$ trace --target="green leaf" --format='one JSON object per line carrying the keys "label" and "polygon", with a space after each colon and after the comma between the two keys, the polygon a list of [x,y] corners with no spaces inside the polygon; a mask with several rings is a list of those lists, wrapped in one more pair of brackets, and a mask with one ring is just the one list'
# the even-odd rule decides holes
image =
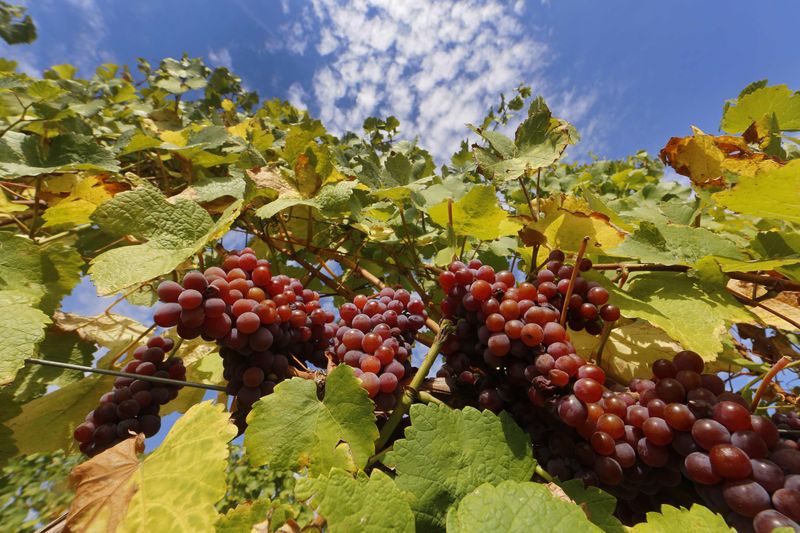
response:
{"label": "green leaf", "polygon": [[67,170],[97,170],[115,172],[119,170],[113,154],[99,143],[93,137],[74,133],[66,133],[53,138],[49,143],[46,154],[42,153],[36,136],[8,131],[0,141],[0,173],[4,174],[8,179],[21,176],[33,176]]}
{"label": "green leaf", "polygon": [[194,406],[176,422],[164,440],[154,452],[147,456],[132,479],[138,488],[128,506],[119,531],[191,531],[195,532],[214,531],[214,523],[218,515],[213,505],[225,495],[226,487],[225,475],[228,455],[228,441],[236,436],[236,430],[222,404],[215,404],[209,401]]}
{"label": "green leaf", "polygon": [[626,286],[625,292],[605,280],[604,285],[612,293],[611,300],[622,309],[624,316],[644,319],[659,327],[686,349],[693,350],[702,355],[708,361],[723,350],[722,340],[731,324],[740,321],[748,322],[753,320],[753,316],[720,286],[706,284],[687,274],[664,272],[653,272],[631,276]]}
{"label": "green leaf", "polygon": [[313,198],[305,199],[298,196],[283,196],[256,210],[255,215],[263,219],[269,219],[285,209],[299,205],[303,205],[313,207],[327,214],[345,213],[349,207],[349,202],[354,190],[361,188],[360,184],[356,181],[341,181],[336,183],[323,186]]}
{"label": "green leaf", "polygon": [[[45,338],[38,347],[37,358],[53,361],[82,365],[91,366],[93,360],[92,356],[96,348],[94,344],[82,340],[75,332],[64,331],[52,324],[46,331]],[[55,385],[62,387],[82,379],[83,373],[41,365],[28,365],[19,372],[13,385],[13,396],[15,401],[20,402],[29,401],[44,394],[47,387]]]}
{"label": "green leaf", "polygon": [[560,484],[565,493],[574,501],[581,506],[588,519],[607,533],[623,533],[627,530],[613,514],[616,508],[616,499],[611,495],[596,487],[590,486],[584,486],[583,481],[577,479],[573,479]]}
{"label": "green leaf", "polygon": [[[452,213],[453,227],[457,235],[472,237],[482,240],[493,240],[502,236],[513,235],[523,226],[509,219],[509,214],[500,205],[493,186],[481,185],[475,185],[464,197],[452,204]],[[433,222],[442,227],[447,228],[449,224],[448,200],[428,208],[428,212]]]}
{"label": "green leaf", "polygon": [[250,531],[253,525],[263,522],[266,518],[270,507],[270,502],[264,499],[260,499],[253,502],[243,502],[219,517],[216,523],[215,528],[216,533],[239,533],[245,531]]}
{"label": "green leaf", "polygon": [[119,247],[106,251],[92,260],[89,272],[100,294],[107,295],[173,271],[181,263],[194,255],[210,241],[222,236],[239,213],[242,204],[240,200],[230,205],[215,223],[204,209],[194,202],[180,199],[170,204],[157,189],[141,188],[119,194],[99,206],[92,216],[92,220],[106,231],[119,234],[130,234],[147,242],[139,245]]}
{"label": "green leaf", "polygon": [[647,512],[647,521],[634,525],[632,529],[632,533],[656,533],[679,532],[706,533],[729,533],[735,530],[728,526],[722,516],[699,504],[695,504],[689,509],[682,507],[678,508],[668,505],[662,505],[661,513],[653,512]]}
{"label": "green leaf", "polygon": [[742,94],[735,103],[726,104],[723,114],[721,129],[730,133],[740,133],[745,131],[752,123],[773,115],[777,118],[779,129],[786,131],[795,131],[800,130],[800,95],[791,91],[786,85],[778,85],[774,86],[763,86]]}
{"label": "green leaf", "polygon": [[24,366],[24,359],[35,355],[37,346],[44,338],[46,325],[50,323],[50,318],[40,310],[31,306],[30,295],[19,291],[0,290],[0,345],[0,386],[9,384],[13,381],[18,370]]}
{"label": "green leaf", "polygon": [[771,219],[800,223],[800,160],[794,160],[780,168],[758,172],[753,176],[742,176],[739,181],[732,189],[716,193],[712,196],[715,201],[729,209],[739,213]]}
{"label": "green leaf", "polygon": [[239,176],[229,176],[218,178],[202,178],[194,182],[178,195],[172,198],[184,198],[201,203],[211,202],[223,197],[230,197],[240,200],[244,198],[245,194],[246,184],[243,178]]}
{"label": "green leaf", "polygon": [[612,255],[635,258],[640,262],[645,263],[649,262],[667,264],[691,264],[706,256],[712,255],[736,259],[742,259],[746,258],[733,242],[704,228],[647,222],[641,222],[638,229],[626,237],[622,244],[607,252]]}
{"label": "green leaf", "polygon": [[245,433],[244,444],[253,466],[266,465],[279,472],[308,468],[312,475],[325,474],[334,466],[350,471],[363,468],[374,451],[374,443],[378,435],[371,401],[350,367],[343,365],[335,368],[327,377],[324,400],[317,399],[316,384],[310,380],[294,378],[278,384],[274,392],[255,403],[248,417],[248,427]]}
{"label": "green leaf", "polygon": [[464,497],[457,505],[450,508],[447,514],[447,533],[460,533],[496,531],[533,531],[598,532],[603,531],[590,522],[580,508],[572,503],[557,498],[542,484],[530,482],[504,481],[495,486],[486,482]]}
{"label": "green leaf", "polygon": [[444,526],[445,514],[448,507],[484,482],[496,483],[505,480],[530,480],[536,463],[531,454],[530,439],[513,421],[508,413],[503,412],[498,416],[489,411],[481,412],[471,407],[458,410],[432,405],[414,404],[410,411],[412,425],[405,429],[405,438],[395,442],[392,450],[386,457],[385,464],[396,469],[397,475],[395,480],[399,488],[416,496],[411,508],[415,511],[417,530],[422,531],[436,530]]}
{"label": "green leaf", "polygon": [[410,495],[404,494],[390,477],[379,470],[373,470],[369,478],[361,471],[355,478],[344,470],[333,468],[328,476],[299,479],[295,490],[296,497],[302,500],[310,499],[324,518],[331,533],[356,531],[372,533],[415,532],[414,517],[408,502]]}
{"label": "green leaf", "polygon": [[485,131],[478,132],[491,144],[492,150],[476,146],[474,150],[476,161],[481,172],[491,179],[514,180],[533,170],[549,166],[558,160],[567,146],[577,141],[577,132],[565,121],[553,118],[543,99],[538,98],[532,102],[528,116],[517,129],[513,145],[509,144],[510,140],[495,132]]}
{"label": "green leaf", "polygon": [[26,8],[4,2],[0,2],[0,35],[9,45],[28,43],[33,42],[37,37],[36,28],[30,16],[25,14]]}

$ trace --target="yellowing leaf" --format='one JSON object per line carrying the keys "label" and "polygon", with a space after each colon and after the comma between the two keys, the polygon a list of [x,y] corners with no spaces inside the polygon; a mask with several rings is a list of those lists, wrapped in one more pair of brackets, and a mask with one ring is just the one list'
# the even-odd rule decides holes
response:
{"label": "yellowing leaf", "polygon": [[539,221],[528,225],[528,228],[534,229],[542,233],[547,239],[548,246],[552,248],[558,248],[568,251],[575,251],[579,249],[582,239],[586,236],[590,237],[587,252],[591,253],[612,248],[620,244],[625,237],[625,232],[613,225],[606,215],[592,210],[585,201],[580,198],[569,195],[561,195],[548,198],[541,202],[542,209]]}
{"label": "yellowing leaf", "polygon": [[739,96],[735,103],[726,104],[721,125],[721,129],[730,133],[741,133],[748,129],[752,123],[774,116],[777,121],[779,130],[790,131],[800,130],[800,95],[794,93],[785,85],[760,87]]}
{"label": "yellowing leaf", "polygon": [[[618,323],[611,332],[602,352],[601,367],[619,383],[628,383],[633,377],[648,378],[652,376],[651,364],[660,358],[671,359],[684,348],[661,329],[642,319]],[[572,342],[580,354],[595,358],[599,343],[598,337],[583,332],[570,332]],[[707,370],[727,370],[730,366],[726,363],[715,363],[716,355],[707,358]]]}
{"label": "yellowing leaf", "polygon": [[226,489],[225,475],[228,453],[228,441],[236,436],[236,428],[230,421],[223,405],[204,402],[193,407],[176,422],[165,439],[156,450],[144,459],[139,470],[133,476],[131,481],[136,487],[136,492],[131,499],[119,532],[155,531],[162,532],[213,532],[217,513],[213,505],[225,495]]}
{"label": "yellowing leaf", "polygon": [[101,175],[87,177],[79,182],[72,191],[69,196],[48,208],[43,215],[45,222],[44,226],[49,227],[67,224],[78,225],[90,222],[90,216],[98,205],[109,199],[117,192],[123,190],[121,186],[116,184],[106,184]]}
{"label": "yellowing leaf", "polygon": [[[493,240],[502,236],[515,235],[522,226],[518,223],[511,220],[508,213],[500,206],[494,187],[483,185],[475,185],[462,199],[452,203],[452,221],[454,230],[457,235],[472,237],[482,240]],[[438,225],[447,228],[449,223],[448,200],[428,208],[428,213],[433,221]]]}
{"label": "yellowing leaf", "polygon": [[677,173],[688,176],[696,186],[703,187],[713,186],[717,187],[726,185],[724,172],[730,172],[745,176],[751,176],[760,170],[780,168],[780,164],[762,153],[754,153],[748,146],[745,140],[739,137],[707,135],[697,128],[693,128],[693,135],[688,137],[673,137],[661,151],[660,156],[663,161],[673,167]]}
{"label": "yellowing leaf", "polygon": [[800,160],[793,160],[783,167],[765,169],[752,176],[743,177],[731,189],[716,193],[712,196],[718,203],[736,212],[754,216],[800,223]]}

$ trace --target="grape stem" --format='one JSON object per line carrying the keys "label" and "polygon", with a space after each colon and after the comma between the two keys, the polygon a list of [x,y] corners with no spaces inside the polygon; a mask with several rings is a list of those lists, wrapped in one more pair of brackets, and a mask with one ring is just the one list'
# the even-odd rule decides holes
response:
{"label": "grape stem", "polygon": [[602,367],[601,363],[603,351],[615,323],[616,322],[606,322],[603,327],[596,354],[596,364]]}
{"label": "grape stem", "polygon": [[398,404],[393,411],[389,418],[381,429],[380,434],[375,444],[375,450],[382,450],[390,439],[400,422],[408,411],[412,403],[417,399],[419,394],[418,390],[422,385],[435,360],[439,355],[440,347],[449,333],[451,328],[451,323],[447,320],[443,320],[439,326],[439,330],[430,348],[416,373],[409,384],[404,390]]}
{"label": "grape stem", "polygon": [[30,358],[23,360],[27,364],[35,364],[55,367],[98,374],[108,375],[158,383],[183,387],[184,386],[224,392],[225,387],[215,385],[198,383],[191,382],[159,377],[125,372],[106,369],[93,368],[80,365]]}
{"label": "grape stem", "polygon": [[428,392],[423,390],[424,391],[418,391],[418,397],[421,402],[428,404],[437,404],[435,405],[450,407],[446,403],[432,394]]}
{"label": "grape stem", "polygon": [[559,322],[562,327],[565,325],[570,299],[573,293],[575,281],[579,270],[579,266],[583,258],[590,238],[589,236],[585,236],[582,240],[574,265],[562,306],[561,314]]}
{"label": "grape stem", "polygon": [[535,467],[535,474],[546,480],[546,481],[551,483],[555,481],[553,477],[537,463]]}
{"label": "grape stem", "polygon": [[785,368],[791,361],[790,357],[784,356],[780,360],[779,359],[765,375],[754,396],[750,408],[751,412],[755,412],[762,397],[770,383],[778,372]]}

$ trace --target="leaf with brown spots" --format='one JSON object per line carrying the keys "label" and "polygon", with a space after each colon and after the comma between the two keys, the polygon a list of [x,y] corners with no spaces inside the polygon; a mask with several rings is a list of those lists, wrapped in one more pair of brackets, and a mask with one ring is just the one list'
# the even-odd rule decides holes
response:
{"label": "leaf with brown spots", "polygon": [[754,175],[759,170],[779,168],[781,163],[761,153],[754,153],[743,138],[732,136],[716,136],[708,135],[693,126],[693,135],[686,137],[673,137],[659,153],[662,161],[674,168],[677,173],[689,177],[693,184],[701,188],[712,187],[724,187],[728,185],[724,174],[728,172],[748,176]]}

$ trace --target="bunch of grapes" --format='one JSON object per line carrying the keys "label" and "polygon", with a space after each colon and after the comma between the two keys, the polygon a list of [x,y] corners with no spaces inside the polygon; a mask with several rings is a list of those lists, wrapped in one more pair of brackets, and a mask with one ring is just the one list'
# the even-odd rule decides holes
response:
{"label": "bunch of grapes", "polygon": [[[88,414],[84,422],[77,426],[73,435],[81,451],[89,456],[93,456],[113,446],[133,434],[142,433],[147,437],[151,437],[159,431],[161,424],[159,413],[159,407],[176,398],[180,387],[126,377],[117,377],[114,384],[114,390],[101,396],[98,407]],[[175,346],[172,339],[160,337],[153,337],[143,346],[138,347],[134,352],[134,359],[125,366],[123,371],[144,376],[152,376],[185,381],[186,370],[181,359],[172,357],[165,360],[165,354]]]}
{"label": "bunch of grapes", "polygon": [[422,300],[414,298],[405,289],[393,289],[388,287],[371,297],[356,295],[352,302],[344,303],[339,309],[340,319],[333,349],[337,361],[354,367],[362,385],[376,402],[381,410],[391,409],[394,405],[399,381],[411,373],[410,359],[412,346],[416,332],[424,326],[427,316]]}
{"label": "bunch of grapes", "polygon": [[189,271],[181,282],[163,281],[157,291],[161,303],[154,313],[154,321],[161,327],[176,327],[177,334],[186,340],[201,337],[205,340],[219,342],[228,392],[237,396],[237,422],[243,422],[253,403],[259,398],[272,392],[275,385],[290,375],[292,366],[308,361],[319,367],[327,366],[326,353],[336,332],[333,314],[321,308],[319,294],[304,287],[300,281],[284,275],[273,276],[268,261],[257,258],[251,247],[226,256],[221,267],[211,266],[203,272]]}
{"label": "bunch of grapes", "polygon": [[768,531],[780,525],[800,528],[800,452],[795,442],[781,439],[776,425],[766,418],[751,414],[742,396],[725,390],[723,381],[716,375],[703,373],[703,359],[693,351],[682,351],[671,361],[662,358],[652,365],[653,379],[634,379],[627,391],[613,392],[603,387],[604,377],[599,369],[577,380],[572,386],[573,394],[558,398],[551,409],[556,418],[573,429],[577,443],[571,446],[563,443],[571,435],[562,431],[559,457],[550,460],[561,478],[579,477],[587,483],[599,485],[640,511],[652,508],[654,503],[668,497],[664,490],[685,485],[676,494],[694,490],[712,508],[723,514],[738,531]]}
{"label": "bunch of grapes", "polygon": [[[587,361],[577,354],[566,329],[559,323],[560,311],[551,301],[548,285],[525,282],[518,283],[510,271],[495,272],[493,268],[475,259],[466,264],[456,260],[439,277],[439,284],[448,296],[441,305],[444,316],[455,322],[455,333],[448,338],[442,348],[446,361],[438,375],[446,377],[454,377],[457,383],[476,386],[480,391],[477,399],[480,406],[496,412],[506,407],[523,424],[528,422],[531,406],[543,407],[547,399],[564,391],[572,381],[579,378],[579,370],[587,365]],[[591,292],[595,301],[603,304],[602,313],[610,319],[618,319],[618,309],[605,304],[609,295],[602,287],[587,284],[583,278],[577,278],[583,281],[580,291]],[[566,292],[566,284],[559,282],[555,293]],[[580,372],[590,374],[593,364]],[[542,286],[547,294],[540,291]]]}
{"label": "bunch of grapes", "polygon": [[[574,331],[584,330],[593,335],[597,335],[602,331],[604,322],[615,322],[620,316],[620,309],[608,303],[609,293],[599,283],[587,280],[578,273],[575,277],[572,293],[567,304],[567,325]],[[575,266],[565,263],[565,254],[560,250],[552,250],[544,268],[538,271],[534,283],[538,291],[538,303],[549,304],[556,308],[560,313],[564,304],[568,288]],[[589,259],[583,258],[578,266],[578,272],[585,272],[591,269],[592,263]]]}
{"label": "bunch of grapes", "polygon": [[334,331],[332,314],[321,309],[318,293],[304,288],[300,281],[283,275],[273,276],[268,261],[256,257],[252,249],[246,247],[241,252],[227,255],[221,267],[210,267],[203,272],[191,271],[185,275],[181,284],[171,281],[162,281],[157,290],[161,305],[155,310],[154,321],[161,327],[176,327],[178,335],[186,340],[201,337],[205,340],[214,341],[243,354],[270,350],[274,346],[319,366],[325,366],[325,354]]}

